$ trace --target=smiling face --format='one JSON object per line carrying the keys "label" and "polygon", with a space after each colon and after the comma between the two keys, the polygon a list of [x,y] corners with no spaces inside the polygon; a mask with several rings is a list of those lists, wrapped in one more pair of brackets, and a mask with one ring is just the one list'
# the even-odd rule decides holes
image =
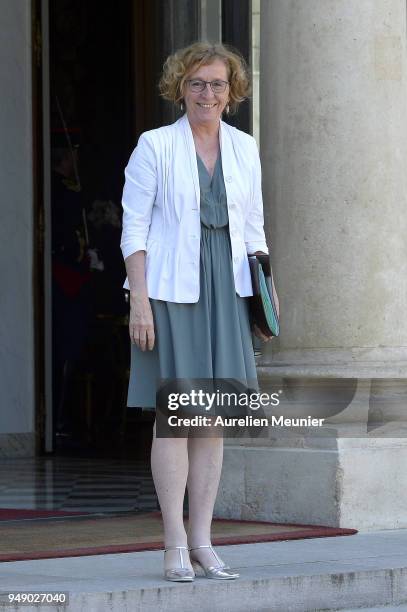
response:
{"label": "smiling face", "polygon": [[[217,124],[228,102],[229,96],[229,87],[228,85],[223,93],[214,93],[209,85],[201,92],[192,92],[188,83],[185,83],[184,90],[184,101],[189,121],[193,124],[200,125]],[[194,70],[188,75],[187,80],[198,79],[211,82],[217,80],[228,81],[228,72],[226,64],[221,59],[216,59],[210,64],[204,65]]]}

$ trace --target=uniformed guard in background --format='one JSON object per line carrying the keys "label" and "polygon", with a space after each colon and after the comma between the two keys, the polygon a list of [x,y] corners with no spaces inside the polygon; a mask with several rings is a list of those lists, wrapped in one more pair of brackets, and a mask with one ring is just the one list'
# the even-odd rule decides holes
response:
{"label": "uniformed guard in background", "polygon": [[53,348],[53,404],[54,430],[57,436],[71,437],[74,424],[72,406],[69,402],[69,393],[74,369],[83,349],[88,336],[92,311],[90,285],[91,269],[87,250],[88,242],[86,216],[78,170],[79,129],[64,128],[53,130],[51,136],[51,160],[52,168],[51,191],[52,245],[52,326]]}

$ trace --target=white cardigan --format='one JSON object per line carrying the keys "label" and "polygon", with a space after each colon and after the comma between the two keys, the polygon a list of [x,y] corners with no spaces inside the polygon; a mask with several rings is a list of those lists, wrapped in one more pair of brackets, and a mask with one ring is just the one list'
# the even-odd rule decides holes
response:
{"label": "white cardigan", "polygon": [[[124,259],[138,250],[146,250],[146,280],[148,296],[155,299],[183,303],[195,303],[199,298],[200,228],[200,188],[195,146],[189,121],[186,114],[173,124],[145,132],[141,135],[125,169],[125,182],[122,201],[123,209],[123,230],[120,244]],[[268,252],[264,231],[260,160],[256,142],[253,137],[220,120],[220,148],[227,199],[234,279],[236,292],[242,297],[253,295],[247,253],[258,251]],[[130,289],[127,277],[123,286]]]}

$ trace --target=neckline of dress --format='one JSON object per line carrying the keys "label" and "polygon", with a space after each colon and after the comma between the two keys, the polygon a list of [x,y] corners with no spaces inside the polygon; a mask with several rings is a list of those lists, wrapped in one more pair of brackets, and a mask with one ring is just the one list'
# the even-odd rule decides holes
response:
{"label": "neckline of dress", "polygon": [[196,154],[197,158],[201,163],[207,175],[210,179],[210,182],[212,182],[215,172],[217,168],[220,157],[220,148],[219,148],[217,157],[215,163],[213,172],[212,176],[209,172],[205,164],[202,159],[196,151]]}

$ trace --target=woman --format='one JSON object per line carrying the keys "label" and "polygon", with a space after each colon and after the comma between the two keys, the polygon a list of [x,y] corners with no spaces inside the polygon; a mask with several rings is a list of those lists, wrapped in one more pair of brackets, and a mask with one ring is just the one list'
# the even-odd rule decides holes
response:
{"label": "woman", "polygon": [[[125,170],[123,229],[121,246],[128,275],[124,287],[130,290],[130,314],[129,331],[132,344],[128,405],[154,409],[157,379],[220,379],[257,380],[246,296],[252,295],[247,253],[268,253],[263,226],[260,161],[256,144],[252,137],[221,121],[222,113],[233,112],[248,94],[249,84],[245,64],[240,56],[221,45],[197,43],[177,52],[166,60],[160,86],[162,96],[178,105],[185,114],[173,124],[142,134]],[[198,570],[213,579],[234,579],[239,576],[223,563],[211,546],[211,520],[221,472],[223,452],[223,436],[171,438],[157,437],[154,425],[151,459],[152,472],[163,517],[165,542],[164,566],[166,579],[176,581],[192,581]],[[189,511],[188,534],[183,524],[183,504],[186,486],[188,490]],[[267,342],[266,337],[256,327],[255,334]]]}

